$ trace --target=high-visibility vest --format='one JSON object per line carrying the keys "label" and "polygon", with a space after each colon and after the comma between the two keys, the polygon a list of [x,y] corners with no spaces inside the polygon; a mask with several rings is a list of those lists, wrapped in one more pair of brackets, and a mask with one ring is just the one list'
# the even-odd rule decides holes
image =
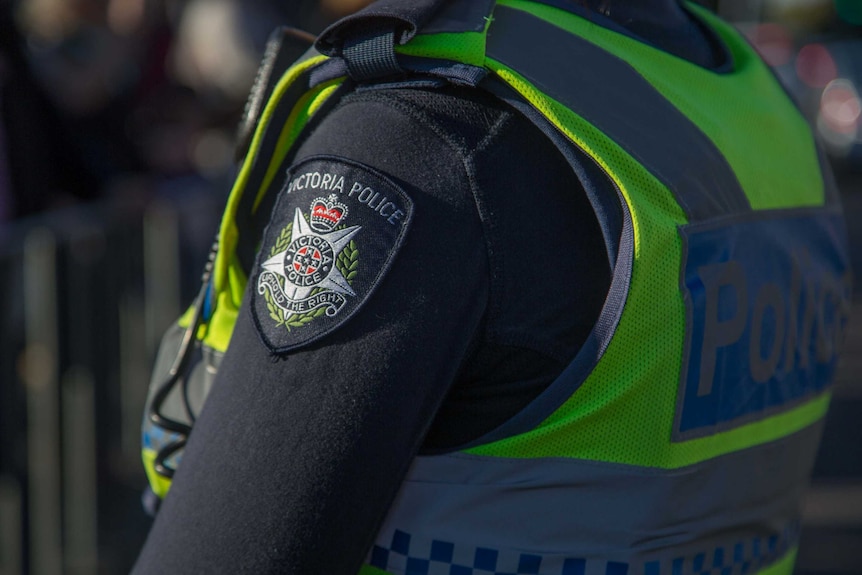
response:
{"label": "high-visibility vest", "polygon": [[[612,287],[592,333],[570,365],[534,402],[499,428],[452,454],[417,457],[367,559],[363,574],[506,573],[560,575],[782,574],[791,572],[798,543],[801,499],[809,479],[849,310],[850,278],[844,226],[838,194],[807,124],[765,64],[732,28],[694,5],[688,8],[728,49],[733,65],[724,73],[708,70],[543,2],[451,0],[417,29],[387,29],[381,23],[402,23],[394,13],[380,20],[360,15],[328,31],[317,43],[328,55],[312,52],[282,75],[266,105],[226,209],[211,278],[199,301],[202,320],[193,322],[194,308],[182,320],[201,365],[215,366],[227,346],[249,272],[248,252],[255,239],[254,225],[282,184],[277,178],[292,160],[293,144],[312,114],[322,114],[353,84],[345,76],[362,79],[396,71],[439,76],[490,91],[517,108],[549,137],[576,169],[589,163],[615,184],[613,197],[591,196],[612,261]],[[206,397],[200,368],[174,362],[176,344],[166,343],[159,361],[162,373],[171,367],[190,372],[192,413]],[[178,436],[145,421],[145,461]],[[169,482],[150,467],[154,487],[163,493]],[[178,326],[166,341],[179,341],[183,330]]]}

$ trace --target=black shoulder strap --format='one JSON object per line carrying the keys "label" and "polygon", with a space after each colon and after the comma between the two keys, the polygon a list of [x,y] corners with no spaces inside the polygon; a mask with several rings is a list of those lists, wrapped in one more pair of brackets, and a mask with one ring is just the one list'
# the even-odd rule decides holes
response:
{"label": "black shoulder strap", "polygon": [[[276,126],[283,125],[295,102],[307,90],[326,80],[348,75],[353,82],[346,82],[339,90],[339,96],[328,99],[325,108],[329,108],[357,83],[393,77],[402,79],[412,74],[437,77],[461,85],[476,86],[485,75],[484,68],[454,63],[396,56],[395,46],[407,43],[419,32],[458,32],[482,30],[496,0],[379,0],[364,9],[333,24],[321,34],[311,52],[330,56],[329,60],[309,70],[290,87],[291,92],[277,108],[270,123]],[[243,128],[247,131],[238,151],[245,155],[263,104],[270,98],[273,88],[297,54],[289,55],[291,46],[304,44],[308,36],[298,36],[291,30],[280,29],[276,31],[249,101],[249,112]],[[266,217],[275,194],[267,193],[256,211],[252,209],[256,193],[244,193],[235,215],[239,236],[237,254],[245,271],[250,271],[256,248],[260,220]],[[265,175],[268,165],[268,151],[277,144],[279,129],[265,131],[258,157],[249,159],[253,162],[246,189],[257,190]],[[323,108],[315,114],[321,118],[326,113]]]}
{"label": "black shoulder strap", "polygon": [[431,21],[433,17],[448,0],[378,0],[365,8],[338,21],[328,27],[319,37],[316,44],[317,50],[329,56],[341,56],[346,38],[362,36],[364,31],[376,29],[380,22],[388,22],[390,28],[398,34],[396,41],[400,44],[406,43],[426,24]]}
{"label": "black shoulder strap", "polygon": [[428,23],[448,0],[379,0],[364,9],[337,22],[325,30],[317,40],[316,47],[318,51],[332,57],[340,57],[347,63],[348,75],[357,82],[397,75],[403,72],[396,58],[394,48],[396,44],[404,44],[414,37],[418,30]]}

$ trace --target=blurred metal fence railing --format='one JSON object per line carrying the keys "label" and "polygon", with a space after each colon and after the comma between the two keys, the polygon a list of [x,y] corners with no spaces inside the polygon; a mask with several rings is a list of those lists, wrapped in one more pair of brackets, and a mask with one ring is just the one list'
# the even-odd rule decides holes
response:
{"label": "blurred metal fence railing", "polygon": [[69,210],[0,228],[0,575],[79,575],[127,573],[149,525],[138,499],[145,482],[139,455],[139,426],[151,362],[162,331],[174,320],[193,290],[218,221],[222,200],[205,185],[192,186],[180,193],[154,195],[155,199],[112,201]]}
{"label": "blurred metal fence railing", "polygon": [[26,405],[27,468],[30,565],[33,573],[58,574],[62,571],[61,497],[60,490],[61,475],[58,396],[60,389],[58,377],[59,344],[57,298],[56,240],[47,229],[37,228],[27,233],[22,258],[25,344],[20,372],[25,387]]}
{"label": "blurred metal fence railing", "polygon": [[21,551],[21,540],[20,531],[23,517],[22,512],[21,489],[17,482],[11,477],[3,474],[0,478],[0,574],[20,573],[22,568]]}

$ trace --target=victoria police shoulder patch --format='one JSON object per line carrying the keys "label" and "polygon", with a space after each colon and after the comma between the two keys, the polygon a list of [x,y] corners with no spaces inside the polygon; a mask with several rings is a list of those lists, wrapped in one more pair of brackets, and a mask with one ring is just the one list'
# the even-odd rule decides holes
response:
{"label": "victoria police shoulder patch", "polygon": [[413,214],[413,202],[398,185],[377,170],[348,159],[330,156],[316,156],[304,160],[289,169],[285,186],[280,193],[263,237],[253,276],[251,312],[262,341],[274,353],[281,354],[317,340],[334,330],[346,321],[367,301],[386,272],[403,242]]}

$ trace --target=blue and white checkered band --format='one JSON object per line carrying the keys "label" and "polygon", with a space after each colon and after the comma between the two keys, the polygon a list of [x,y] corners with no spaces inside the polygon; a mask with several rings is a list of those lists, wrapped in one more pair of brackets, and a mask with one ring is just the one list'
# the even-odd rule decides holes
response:
{"label": "blue and white checkered band", "polygon": [[689,553],[632,562],[621,559],[615,560],[596,557],[575,556],[558,553],[551,555],[511,550],[497,549],[490,545],[474,546],[427,538],[396,529],[382,546],[380,539],[373,547],[367,560],[370,565],[393,575],[744,575],[753,574],[777,562],[799,543],[800,523],[795,521],[785,525],[780,534],[729,541],[711,548],[692,548]]}
{"label": "blue and white checkered band", "polygon": [[344,323],[360,308],[383,278],[405,238],[413,214],[413,203],[403,190],[383,174],[372,168],[345,158],[319,156],[303,160],[288,171],[286,185],[280,193],[264,236],[253,275],[252,314],[262,340],[273,353],[284,353],[323,337]]}

